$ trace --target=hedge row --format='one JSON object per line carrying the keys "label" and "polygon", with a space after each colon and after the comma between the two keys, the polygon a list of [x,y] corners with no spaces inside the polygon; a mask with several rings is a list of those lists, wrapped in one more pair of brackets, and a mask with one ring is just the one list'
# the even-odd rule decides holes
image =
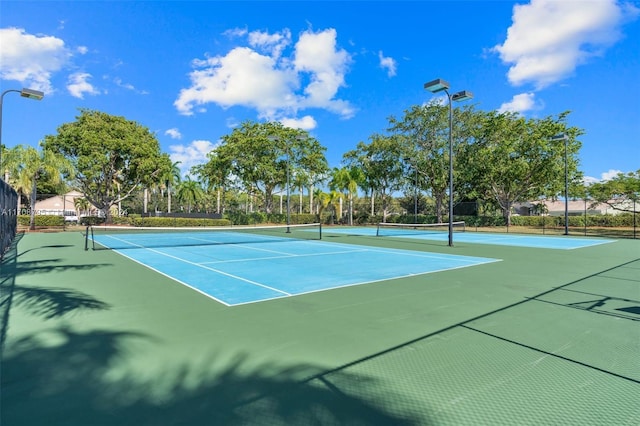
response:
{"label": "hedge row", "polygon": [[[574,227],[585,227],[585,221],[587,227],[634,227],[634,219],[633,214],[629,213],[615,215],[595,215],[581,216],[569,216],[569,226]],[[565,225],[564,216],[514,216],[511,221],[512,225],[529,226],[539,226],[560,227]],[[637,227],[640,223],[636,223]]]}
{"label": "hedge row", "polygon": [[[64,226],[64,217],[55,215],[35,215],[35,226],[42,227],[60,226]],[[30,226],[30,215],[18,215],[18,225],[26,226]]]}
{"label": "hedge row", "polygon": [[[269,214],[256,212],[247,214],[231,214],[222,219],[180,218],[156,217],[143,217],[133,214],[126,217],[112,217],[112,223],[116,225],[142,226],[149,227],[187,227],[243,225],[252,225],[269,223],[278,224],[287,224],[287,215],[276,213]],[[617,215],[591,215],[586,217],[586,227],[634,227],[634,214],[626,213]],[[552,227],[564,227],[564,216],[512,216],[511,221],[512,226]],[[505,226],[506,222],[502,216],[455,216],[453,221],[464,221],[467,226],[476,227]],[[433,215],[410,215],[388,215],[385,222],[392,223],[436,223],[437,217]],[[64,217],[55,215],[35,215],[35,226],[42,227],[64,226]],[[372,215],[360,213],[354,217],[354,223],[359,225],[374,224],[383,222],[382,215]],[[290,224],[316,223],[318,219],[316,214],[290,214]],[[569,227],[585,227],[585,216],[569,216]],[[79,220],[81,225],[96,225],[104,223],[104,219],[96,217],[84,217]],[[326,214],[322,219],[323,224],[346,223],[344,219],[340,222],[330,215]],[[18,215],[18,225],[29,226],[30,222],[30,215]],[[442,221],[447,222],[449,217],[443,216]],[[640,222],[635,224],[640,227]]]}
{"label": "hedge row", "polygon": [[[268,223],[277,224],[287,224],[287,217],[286,213],[281,214],[279,213],[272,213],[254,212],[252,213],[239,213],[225,214],[225,218],[235,225],[251,225]],[[300,224],[313,223],[317,222],[317,215],[313,214],[296,214],[290,214],[290,224]]]}

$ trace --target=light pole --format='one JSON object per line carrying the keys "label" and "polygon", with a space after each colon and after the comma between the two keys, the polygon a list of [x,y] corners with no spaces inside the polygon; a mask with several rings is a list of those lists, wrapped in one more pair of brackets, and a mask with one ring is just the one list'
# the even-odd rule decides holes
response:
{"label": "light pole", "polygon": [[[290,216],[290,162],[291,158],[290,149],[287,142],[286,151],[286,212],[287,216],[286,220],[287,228],[286,232],[289,233],[291,232],[290,227],[291,223]],[[268,136],[269,141],[277,142],[281,141],[280,137],[276,136]],[[297,135],[296,140],[300,141],[305,139],[305,137],[301,135]]]}
{"label": "light pole", "polygon": [[471,92],[464,90],[450,95],[448,91],[450,87],[449,83],[441,79],[437,79],[424,84],[424,88],[432,93],[438,93],[444,91],[447,95],[449,107],[449,209],[448,232],[448,245],[453,247],[453,193],[454,189],[453,166],[453,139],[452,135],[453,127],[453,112],[452,101],[461,101],[474,98]]}
{"label": "light pole", "polygon": [[417,199],[418,187],[418,169],[416,164],[414,164],[410,158],[404,158],[404,161],[410,164],[410,165],[414,170],[414,224],[417,223],[417,213],[418,203]]}
{"label": "light pole", "polygon": [[16,89],[12,89],[6,90],[0,95],[0,174],[4,173],[1,166],[2,162],[2,113],[3,99],[6,94],[12,92],[18,92],[21,96],[29,99],[40,100],[44,97],[44,93],[33,89],[24,88],[20,90]]}
{"label": "light pole", "polygon": [[417,223],[417,216],[418,202],[417,198],[418,192],[418,170],[416,165],[414,168],[415,177],[414,184],[414,223]]}
{"label": "light pole", "polygon": [[564,214],[565,228],[564,235],[569,235],[568,224],[568,161],[568,151],[567,147],[568,143],[568,137],[565,133],[561,133],[550,138],[553,140],[564,140],[564,187],[565,207]]}

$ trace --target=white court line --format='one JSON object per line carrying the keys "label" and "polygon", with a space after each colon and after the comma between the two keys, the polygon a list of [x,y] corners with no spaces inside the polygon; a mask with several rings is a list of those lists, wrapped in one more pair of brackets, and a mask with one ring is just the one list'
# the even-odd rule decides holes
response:
{"label": "white court line", "polygon": [[[291,296],[292,294],[251,280],[241,277],[213,268],[200,264],[175,256],[150,248],[142,246],[110,236],[112,238],[133,246],[159,254],[163,256],[169,257],[182,262],[188,264],[215,272],[220,274],[226,276],[254,285],[265,288],[284,295]],[[145,265],[151,269],[157,270],[149,266]],[[118,253],[123,254],[119,252],[121,251],[116,250]],[[145,263],[139,262],[137,262],[143,264]]]}
{"label": "white court line", "polygon": [[290,258],[303,257],[326,256],[345,254],[371,251],[366,249],[359,250],[352,250],[329,252],[318,253],[300,254],[294,254],[286,253],[282,256],[275,256],[256,258],[257,257],[250,258],[234,259],[226,260],[212,261],[202,262],[202,264],[215,264],[232,263],[250,261],[270,260],[279,259]]}
{"label": "white court line", "polygon": [[[226,261],[218,261],[212,262],[217,264],[234,262],[297,257],[328,256],[352,253],[362,253],[371,252],[392,254],[429,259],[453,261],[460,262],[457,266],[438,268],[422,272],[412,273],[390,277],[333,286],[297,293],[291,293],[263,284],[209,267],[202,263],[197,263],[154,249],[149,248],[110,236],[109,237],[123,242],[129,245],[156,253],[198,267],[208,270],[257,286],[273,291],[283,296],[271,296],[238,303],[229,303],[221,300],[199,289],[181,281],[172,276],[157,270],[144,263],[131,258],[117,250],[113,250],[133,260],[138,263],[188,287],[229,307],[262,302],[283,297],[289,297],[331,290],[345,287],[349,287],[395,279],[417,276],[501,261],[501,259],[484,258],[460,255],[435,254],[428,252],[417,252],[400,249],[390,249],[341,243],[329,243],[314,241],[292,240],[301,243],[333,248],[337,246],[350,249],[328,252],[299,255],[286,253],[282,256],[276,256],[265,258],[258,258],[238,259]],[[243,245],[239,244],[243,248],[250,248]],[[257,249],[267,251],[271,250]]]}

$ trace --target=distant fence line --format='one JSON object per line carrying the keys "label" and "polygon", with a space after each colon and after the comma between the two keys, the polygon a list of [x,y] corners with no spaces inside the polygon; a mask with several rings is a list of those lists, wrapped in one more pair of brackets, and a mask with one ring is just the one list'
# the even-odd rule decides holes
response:
{"label": "distant fence line", "polygon": [[0,180],[0,208],[1,212],[0,219],[0,260],[3,258],[4,254],[15,238],[17,229],[17,209],[18,195],[14,189],[1,179]]}

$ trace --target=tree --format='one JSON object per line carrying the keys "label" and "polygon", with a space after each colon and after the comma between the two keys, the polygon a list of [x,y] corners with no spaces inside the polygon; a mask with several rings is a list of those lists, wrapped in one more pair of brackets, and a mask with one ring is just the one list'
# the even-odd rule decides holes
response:
{"label": "tree", "polygon": [[353,200],[357,192],[359,185],[364,179],[364,175],[361,169],[355,166],[350,167],[334,168],[329,186],[333,190],[345,192],[348,198],[349,225],[353,225]]}
{"label": "tree", "polygon": [[422,178],[418,182],[424,182],[424,190],[429,191],[435,201],[437,221],[442,223],[442,215],[444,203],[447,194],[448,184],[449,153],[448,148],[448,106],[433,101],[425,105],[414,106],[404,112],[404,116],[399,120],[392,116],[389,119],[390,131],[403,136],[403,158]]}
{"label": "tree", "polygon": [[333,207],[333,211],[331,219],[331,223],[332,225],[334,220],[335,214],[335,205],[336,201],[340,198],[340,194],[333,190],[328,193],[324,192],[319,188],[314,190],[314,198],[316,199],[317,207],[317,212],[318,222],[322,223],[322,215],[325,209],[329,207]]}
{"label": "tree", "polygon": [[151,185],[159,180],[171,166],[169,156],[161,153],[158,140],[146,127],[122,117],[82,108],[75,122],[65,123],[57,129],[57,134],[46,136],[44,147],[65,156],[73,162],[76,173],[76,181],[87,199],[103,213],[108,223],[111,219],[110,208],[129,197],[134,191]]}
{"label": "tree", "polygon": [[76,215],[80,216],[83,214],[89,214],[89,210],[91,206],[91,205],[87,199],[82,197],[79,197],[74,200],[74,207],[75,207],[78,214]]}
{"label": "tree", "polygon": [[637,213],[636,204],[640,198],[640,170],[635,172],[623,173],[618,173],[613,179],[603,182],[592,183],[587,189],[591,197],[597,202],[607,204],[616,210],[632,213]]}
{"label": "tree", "polygon": [[[403,161],[408,164],[407,171],[419,175],[419,179],[411,178],[413,182],[418,182],[417,189],[429,192],[435,201],[437,222],[442,222],[449,185],[449,106],[433,101],[425,105],[412,106],[409,110],[405,110],[402,119],[397,119],[392,116],[388,119],[390,126],[388,130],[402,137],[403,153]],[[453,130],[452,137],[455,162],[465,146],[470,144],[472,140],[472,134],[471,130],[477,126],[477,114],[472,106],[461,108],[454,108]],[[454,167],[456,188],[463,186],[463,182],[458,178],[460,167]],[[454,199],[457,192],[454,188]]]}
{"label": "tree", "polygon": [[475,142],[467,146],[460,167],[465,171],[467,180],[473,183],[472,193],[468,195],[495,199],[500,207],[507,224],[510,225],[511,209],[514,202],[531,200],[543,197],[554,198],[564,191],[565,141],[552,138],[562,132],[569,138],[566,142],[567,154],[567,171],[571,181],[579,180],[577,154],[582,143],[575,139],[584,132],[580,129],[566,126],[567,111],[556,118],[551,116],[541,119],[526,119],[513,112],[500,113],[493,111],[485,114],[481,125],[475,131]]}
{"label": "tree", "polygon": [[227,190],[231,184],[232,171],[232,158],[227,156],[225,150],[215,149],[207,154],[208,162],[193,167],[191,171],[197,177],[206,185],[209,190],[215,190],[217,193],[217,203],[216,212],[220,214],[224,214],[226,206],[226,201],[225,197]]}
{"label": "tree", "polygon": [[197,170],[199,175],[218,185],[225,184],[234,178],[249,193],[257,190],[261,194],[266,212],[271,213],[273,209],[273,195],[276,189],[285,187],[288,173],[290,178],[295,173],[317,174],[328,168],[324,154],[325,148],[303,131],[285,127],[279,122],[256,123],[246,120],[230,134],[222,136],[222,143],[209,156],[209,162]]}
{"label": "tree", "polygon": [[302,189],[305,185],[309,185],[309,199],[310,211],[313,204],[313,190],[314,186],[322,183],[326,178],[329,168],[325,155],[326,148],[321,145],[316,139],[310,137],[306,134],[300,134],[296,136],[296,145],[298,149],[294,153],[294,180],[300,187],[301,196],[300,203],[302,206]]}
{"label": "tree", "polygon": [[179,167],[180,161],[171,163],[170,168],[165,170],[161,178],[162,183],[167,192],[167,213],[171,213],[171,201],[172,193],[174,190],[174,186],[180,183],[181,179],[181,173]]}
{"label": "tree", "polygon": [[404,167],[401,160],[402,154],[401,136],[396,135],[388,136],[373,134],[370,138],[370,143],[366,144],[362,142],[358,143],[356,149],[343,154],[343,161],[350,167],[357,167],[362,171],[364,184],[372,190],[372,198],[375,190],[382,196],[383,220],[385,222],[388,212],[390,194],[402,188]]}
{"label": "tree", "polygon": [[63,181],[63,176],[73,177],[73,166],[69,160],[47,149],[39,150],[33,147],[26,147],[19,145],[15,150],[15,157],[12,157],[12,162],[17,161],[18,165],[13,167],[16,177],[16,181],[20,183],[19,187],[23,188],[25,183],[29,182],[29,186],[31,190],[30,201],[30,229],[35,229],[35,205],[37,197],[37,184],[38,180],[42,175],[46,175],[52,183],[57,184]]}
{"label": "tree", "polygon": [[204,195],[204,192],[199,182],[191,180],[191,178],[187,176],[187,179],[180,182],[177,189],[177,196],[180,201],[187,204],[187,212],[190,213],[193,206],[203,199]]}

